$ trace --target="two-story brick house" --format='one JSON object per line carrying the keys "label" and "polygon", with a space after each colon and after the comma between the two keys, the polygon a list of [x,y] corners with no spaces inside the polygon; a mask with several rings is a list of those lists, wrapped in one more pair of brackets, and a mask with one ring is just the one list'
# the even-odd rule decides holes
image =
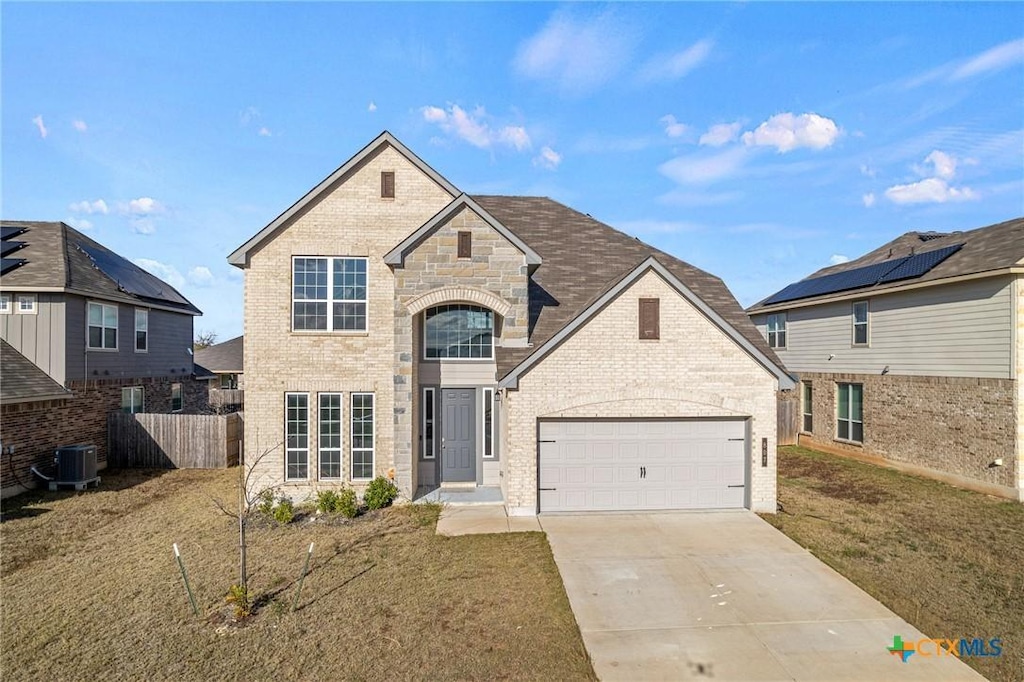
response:
{"label": "two-story brick house", "polygon": [[194,381],[192,354],[193,317],[202,313],[171,286],[63,222],[2,221],[3,266],[0,275],[0,333],[3,370],[0,412],[2,419],[0,475],[4,497],[34,484],[31,468],[51,466],[55,447],[79,443],[96,444],[100,469],[106,466],[108,414],[112,411],[147,412],[195,412],[206,402],[205,385]]}
{"label": "two-story brick house", "polygon": [[1017,219],[960,233],[909,232],[852,261],[822,269],[755,304],[748,312],[770,345],[800,380],[800,442],[1024,502],[1024,219]]}
{"label": "two-story brick house", "polygon": [[361,487],[373,476],[391,474],[405,496],[436,486],[496,486],[511,514],[535,514],[539,511],[748,507],[763,511],[775,510],[776,391],[795,385],[721,280],[548,198],[465,195],[386,131],[233,253],[228,261],[245,270],[246,462],[258,469],[256,479],[296,498],[343,483]]}

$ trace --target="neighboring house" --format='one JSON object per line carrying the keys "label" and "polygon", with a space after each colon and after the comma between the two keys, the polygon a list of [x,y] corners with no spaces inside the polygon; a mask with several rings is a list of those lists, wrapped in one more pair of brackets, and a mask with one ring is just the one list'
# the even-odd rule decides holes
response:
{"label": "neighboring house", "polygon": [[240,336],[224,342],[196,350],[195,354],[196,378],[207,382],[210,406],[221,411],[236,411],[241,409],[244,403],[243,366],[243,353],[244,337]]}
{"label": "neighboring house", "polygon": [[[50,468],[56,447],[82,442],[97,445],[100,468],[106,465],[107,416],[111,411],[152,412],[197,411],[206,401],[204,386],[194,381],[191,351],[193,317],[202,313],[167,284],[62,222],[2,221],[2,271],[0,275],[0,335],[3,359],[0,487],[4,496],[20,491],[32,482],[31,467]],[[50,378],[50,383],[41,382],[40,372]],[[26,362],[39,370],[29,372]]]}
{"label": "neighboring house", "polygon": [[747,507],[772,513],[776,504],[776,391],[795,385],[721,280],[548,198],[467,196],[386,131],[233,253],[228,260],[245,271],[246,459],[259,480],[295,497],[340,484],[362,486],[374,476],[392,474],[404,496],[440,485],[499,487],[511,515],[552,511]]}
{"label": "neighboring house", "polygon": [[909,232],[854,261],[823,269],[749,308],[747,312],[790,371],[800,375],[801,443],[854,455],[988,493],[1024,501],[1024,219],[1019,219],[959,233]]}

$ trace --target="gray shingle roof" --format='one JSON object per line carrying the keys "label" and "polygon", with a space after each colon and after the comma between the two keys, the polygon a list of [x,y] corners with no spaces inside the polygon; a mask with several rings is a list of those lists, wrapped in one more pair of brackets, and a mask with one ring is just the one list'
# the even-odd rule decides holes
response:
{"label": "gray shingle roof", "polygon": [[544,197],[474,196],[475,200],[538,253],[544,262],[533,272],[529,283],[531,348],[499,348],[497,354],[498,376],[503,377],[541,345],[648,257],[653,256],[694,293],[774,363],[783,366],[721,279],[559,203]]}
{"label": "gray shingle roof", "polygon": [[0,340],[0,403],[4,404],[66,398],[71,397],[71,393],[16,350],[5,341]]}
{"label": "gray shingle roof", "polygon": [[195,363],[214,373],[224,373],[237,374],[243,372],[243,362],[244,336],[239,336],[227,341],[197,350],[194,357]]}
{"label": "gray shingle roof", "polygon": [[[5,275],[2,280],[2,288],[6,290],[42,287],[69,289],[85,294],[113,300],[162,306],[190,314],[202,314],[198,309],[167,283],[137,266],[71,227],[59,222],[15,221],[3,220],[2,226],[27,228],[15,238],[27,244],[15,254],[28,261]],[[100,269],[86,250],[103,258],[105,268],[117,270],[155,295],[137,295],[125,290],[114,277]]]}
{"label": "gray shingle roof", "polygon": [[[888,282],[845,292],[866,295],[876,292],[922,282],[937,282],[950,278],[1006,269],[1017,265],[1024,257],[1024,217],[967,231],[944,233],[911,231],[904,234],[855,260],[821,269],[803,279],[806,280],[847,271],[862,267],[959,244],[964,246],[926,273],[913,279]],[[777,304],[771,308],[779,308],[827,297],[837,294],[825,294]],[[747,312],[754,312],[764,307],[769,296],[749,308]]]}

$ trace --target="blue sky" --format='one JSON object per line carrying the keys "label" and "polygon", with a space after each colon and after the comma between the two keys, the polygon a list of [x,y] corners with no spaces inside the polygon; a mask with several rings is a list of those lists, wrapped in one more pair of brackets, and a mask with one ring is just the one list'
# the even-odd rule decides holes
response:
{"label": "blue sky", "polygon": [[745,306],[829,263],[856,257],[905,231],[969,229],[1024,215],[1024,3],[864,4],[246,4],[26,4],[0,4],[2,27],[2,217],[65,221],[173,283],[206,313],[195,324],[224,340],[242,332],[242,276],[225,257],[386,128],[456,185],[469,193],[548,195],[721,276]]}

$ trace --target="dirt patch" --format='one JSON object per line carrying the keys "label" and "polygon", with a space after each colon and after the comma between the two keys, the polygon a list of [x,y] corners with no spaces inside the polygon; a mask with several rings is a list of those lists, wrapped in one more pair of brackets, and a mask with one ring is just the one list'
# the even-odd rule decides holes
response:
{"label": "dirt patch", "polygon": [[763,517],[930,637],[1003,639],[1003,655],[992,658],[968,657],[965,661],[993,682],[1019,682],[1024,679],[1024,505],[995,498],[848,459],[796,447],[779,449],[779,500],[784,513]]}
{"label": "dirt patch", "polygon": [[[255,527],[250,530],[250,585],[260,605],[255,616],[238,628],[223,597],[237,575],[237,527],[214,507],[213,498],[232,499],[233,471],[179,471],[139,478],[129,485],[108,473],[98,491],[46,493],[4,507],[13,511],[2,526],[2,665],[5,680],[158,679],[500,679],[595,679],[544,534],[534,533],[448,538],[435,535],[436,507],[394,507],[345,524],[316,518],[281,527]],[[171,549],[175,541],[181,549],[201,614],[193,617]],[[297,584],[309,543],[315,542],[314,555],[295,610]]]}

